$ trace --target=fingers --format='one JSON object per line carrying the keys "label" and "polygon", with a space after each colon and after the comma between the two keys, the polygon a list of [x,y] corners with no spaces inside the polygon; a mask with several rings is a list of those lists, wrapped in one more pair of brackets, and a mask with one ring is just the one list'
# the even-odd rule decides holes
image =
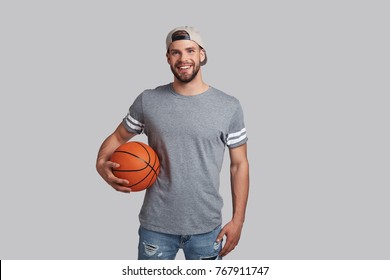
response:
{"label": "fingers", "polygon": [[131,188],[129,187],[117,185],[112,185],[112,187],[116,190],[120,192],[126,193],[130,193],[131,192]]}
{"label": "fingers", "polygon": [[226,256],[227,255],[236,247],[238,243],[232,240],[232,238],[227,237],[226,242],[221,251],[219,255],[222,257]]}
{"label": "fingers", "polygon": [[112,172],[112,170],[120,167],[121,166],[117,163],[109,161],[106,161],[104,165],[105,169],[110,171],[111,174]]}
{"label": "fingers", "polygon": [[109,161],[107,161],[104,165],[105,175],[105,179],[108,184],[112,186],[115,190],[126,193],[130,193],[131,192],[131,188],[127,186],[130,182],[127,180],[116,177],[113,173],[112,170],[121,166],[117,163]]}
{"label": "fingers", "polygon": [[216,242],[218,242],[218,243],[222,241],[223,238],[226,233],[225,227],[223,228],[222,229],[217,237]]}
{"label": "fingers", "polygon": [[222,229],[217,238],[217,242],[223,241],[222,240],[224,235],[225,237],[226,235],[226,241],[223,247],[220,252],[219,256],[223,257],[230,253],[238,244],[240,238],[241,232],[241,228],[237,226],[230,222]]}
{"label": "fingers", "polygon": [[111,176],[110,176],[107,182],[116,190],[122,192],[126,193],[130,193],[132,188],[128,187],[129,182],[127,180],[121,179],[113,175]]}

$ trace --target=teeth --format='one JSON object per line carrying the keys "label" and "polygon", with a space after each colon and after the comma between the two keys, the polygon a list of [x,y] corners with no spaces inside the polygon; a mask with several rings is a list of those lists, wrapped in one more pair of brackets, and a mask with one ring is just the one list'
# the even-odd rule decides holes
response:
{"label": "teeth", "polygon": [[191,67],[189,66],[184,66],[179,68],[184,70],[185,69],[189,69]]}

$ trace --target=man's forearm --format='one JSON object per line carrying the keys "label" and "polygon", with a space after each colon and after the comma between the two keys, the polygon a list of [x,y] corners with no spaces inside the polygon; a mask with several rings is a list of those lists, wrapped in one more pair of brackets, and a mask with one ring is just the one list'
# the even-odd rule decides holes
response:
{"label": "man's forearm", "polygon": [[239,163],[231,165],[231,186],[232,192],[233,212],[233,216],[232,220],[243,223],[245,219],[245,214],[248,197],[249,191],[249,163],[245,160]]}

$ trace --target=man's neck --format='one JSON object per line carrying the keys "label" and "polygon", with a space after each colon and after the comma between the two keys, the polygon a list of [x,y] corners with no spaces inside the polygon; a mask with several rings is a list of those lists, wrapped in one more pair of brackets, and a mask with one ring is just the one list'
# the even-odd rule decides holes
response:
{"label": "man's neck", "polygon": [[200,94],[208,90],[209,86],[202,80],[201,76],[197,77],[195,77],[191,82],[187,83],[182,82],[178,80],[175,77],[173,84],[173,88],[175,92],[185,96],[192,96]]}

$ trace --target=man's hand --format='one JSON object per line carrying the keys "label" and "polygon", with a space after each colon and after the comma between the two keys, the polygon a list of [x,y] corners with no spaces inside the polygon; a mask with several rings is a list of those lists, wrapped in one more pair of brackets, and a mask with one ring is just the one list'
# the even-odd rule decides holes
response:
{"label": "man's hand", "polygon": [[237,245],[240,239],[241,233],[243,227],[243,223],[237,222],[236,222],[232,220],[224,226],[218,236],[216,241],[220,243],[225,235],[226,237],[226,241],[220,253],[220,256],[223,257],[230,253]]}
{"label": "man's hand", "polygon": [[102,178],[111,186],[116,190],[122,192],[127,193],[131,193],[131,188],[125,186],[129,184],[128,180],[122,179],[121,179],[115,176],[112,171],[113,168],[118,168],[120,165],[116,163],[110,161],[106,161],[98,164],[97,169]]}
{"label": "man's hand", "polygon": [[101,177],[111,186],[116,190],[122,192],[127,193],[131,192],[131,188],[125,186],[129,184],[128,180],[121,179],[115,176],[112,171],[114,168],[118,168],[120,165],[109,160],[112,154],[116,148],[125,143],[133,137],[136,134],[128,132],[122,123],[120,123],[117,128],[110,136],[105,139],[100,148],[98,154],[96,162],[96,168]]}

